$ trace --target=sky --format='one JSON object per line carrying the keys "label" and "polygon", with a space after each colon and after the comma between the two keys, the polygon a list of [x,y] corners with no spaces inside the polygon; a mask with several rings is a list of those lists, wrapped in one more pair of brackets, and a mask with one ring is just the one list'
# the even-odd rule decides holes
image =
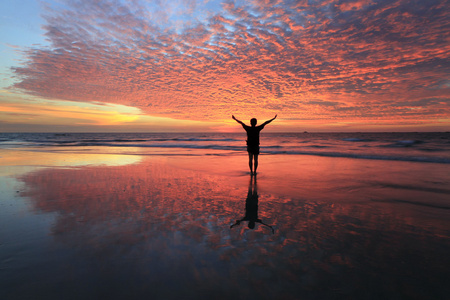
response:
{"label": "sky", "polygon": [[245,122],[254,117],[262,122],[278,114],[278,119],[269,125],[271,131],[325,132],[346,131],[450,131],[450,2],[446,0],[323,0],[257,0],[235,1],[204,0],[76,0],[34,1],[3,0],[0,4],[0,132],[138,132],[205,131],[231,132],[243,129],[231,119],[231,114]]}

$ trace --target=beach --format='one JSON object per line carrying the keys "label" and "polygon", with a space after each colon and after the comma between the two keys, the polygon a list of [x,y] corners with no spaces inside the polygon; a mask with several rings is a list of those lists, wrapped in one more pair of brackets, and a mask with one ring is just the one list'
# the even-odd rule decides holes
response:
{"label": "beach", "polygon": [[[209,137],[195,140],[195,145],[168,147],[166,139],[154,147],[136,145],[138,138],[125,147],[117,136],[112,141],[121,145],[74,144],[65,136],[56,138],[66,146],[26,144],[10,139],[0,150],[0,289],[4,299],[352,299],[444,299],[449,294],[448,275],[450,240],[450,176],[447,152],[422,150],[430,155],[417,155],[425,143],[430,150],[431,143],[400,140],[409,152],[400,158],[392,150],[357,152],[370,146],[373,139],[338,138],[352,145],[347,149],[363,146],[353,152],[349,150],[322,150],[331,140],[317,146],[317,152],[310,154],[296,146],[295,151],[278,141],[271,143],[266,137],[267,148],[263,149],[257,176],[250,176],[247,156],[238,137],[222,137],[212,143]],[[256,226],[251,230],[245,217],[256,216]],[[220,142],[229,144],[216,147],[210,144]]]}

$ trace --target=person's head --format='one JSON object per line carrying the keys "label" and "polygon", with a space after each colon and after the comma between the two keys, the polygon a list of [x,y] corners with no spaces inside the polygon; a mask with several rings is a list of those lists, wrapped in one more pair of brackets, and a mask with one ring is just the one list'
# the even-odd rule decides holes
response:
{"label": "person's head", "polygon": [[257,119],[256,118],[252,118],[250,121],[250,123],[252,126],[256,126],[257,122]]}

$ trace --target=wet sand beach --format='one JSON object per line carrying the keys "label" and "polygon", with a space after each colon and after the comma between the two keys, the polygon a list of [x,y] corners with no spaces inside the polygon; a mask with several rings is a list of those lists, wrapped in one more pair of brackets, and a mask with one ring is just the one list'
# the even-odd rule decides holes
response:
{"label": "wet sand beach", "polygon": [[[261,155],[258,174],[254,180],[247,171],[247,155],[212,155],[204,150],[191,150],[188,156],[173,150],[152,149],[138,155],[119,153],[115,150],[91,148],[67,149],[0,149],[0,288],[3,299],[320,299],[443,299],[449,294],[448,275],[450,240],[450,177],[447,164],[373,160],[303,155]],[[255,229],[250,229],[244,217],[249,215],[257,217]],[[249,190],[257,196],[249,206]],[[231,228],[238,220],[244,220]]]}

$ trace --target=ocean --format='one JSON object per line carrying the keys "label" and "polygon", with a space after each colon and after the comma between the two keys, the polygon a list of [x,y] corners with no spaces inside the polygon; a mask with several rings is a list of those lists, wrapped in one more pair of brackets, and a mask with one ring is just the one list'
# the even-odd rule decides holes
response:
{"label": "ocean", "polygon": [[[261,155],[314,155],[330,157],[341,157],[378,160],[388,160],[450,164],[450,132],[366,133],[283,133],[261,132]],[[246,151],[245,140],[245,132],[240,133],[0,133],[0,148],[51,148],[55,149],[91,147],[102,148],[114,147],[119,153],[148,154],[150,149],[159,149],[158,153],[163,155],[166,148],[166,154],[195,155],[194,149],[207,150],[201,152],[211,155],[240,155]]]}

